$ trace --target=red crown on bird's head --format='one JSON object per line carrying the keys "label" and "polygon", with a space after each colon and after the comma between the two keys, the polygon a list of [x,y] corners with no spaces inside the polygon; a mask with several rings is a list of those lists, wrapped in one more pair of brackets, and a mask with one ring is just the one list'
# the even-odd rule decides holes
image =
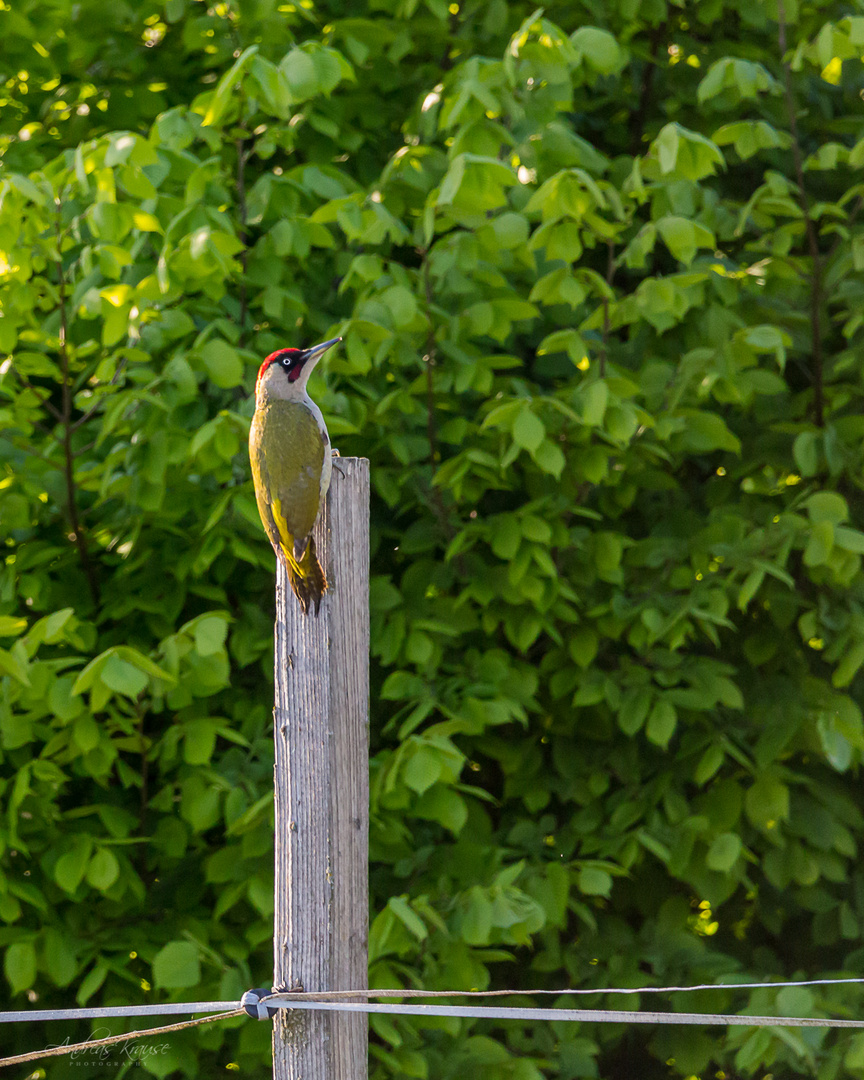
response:
{"label": "red crown on bird's head", "polygon": [[[256,382],[256,387],[269,367],[276,362],[282,363],[287,359],[294,359],[302,357],[304,354],[303,350],[292,348],[284,348],[276,351],[267,356],[260,367]],[[302,364],[297,366],[294,378],[298,376],[302,368]],[[289,371],[289,380],[293,372]]]}
{"label": "red crown on bird's head", "polygon": [[299,378],[308,360],[316,361],[328,349],[342,341],[341,336],[306,349],[286,348],[275,351],[266,358],[260,367],[256,383],[256,390],[264,374],[273,363],[278,363],[283,366],[290,382],[294,382]]}

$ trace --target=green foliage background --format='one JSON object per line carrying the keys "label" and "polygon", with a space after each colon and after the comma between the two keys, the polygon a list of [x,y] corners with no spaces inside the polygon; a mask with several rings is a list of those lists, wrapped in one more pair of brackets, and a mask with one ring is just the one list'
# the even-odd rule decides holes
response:
{"label": "green foliage background", "polygon": [[[2,5],[0,136],[0,674],[0,942],[11,1006],[230,998],[271,978],[272,554],[256,516],[245,449],[255,371],[266,352],[344,334],[345,345],[325,358],[311,386],[342,452],[371,458],[373,482],[372,984],[438,988],[662,985],[860,973],[864,952],[861,666],[863,662],[862,400],[864,4],[794,0],[560,0],[537,12],[521,0],[247,0],[231,3],[17,0]],[[422,1022],[372,1018],[373,1077],[482,1077],[857,1076],[864,1061],[864,1036],[770,1030]],[[269,1025],[245,1022],[186,1032],[144,1066],[159,1076],[267,1069]],[[863,993],[852,986],[675,996],[674,1009],[858,1016]],[[9,1053],[86,1035],[87,1027],[18,1025],[3,1038]]]}

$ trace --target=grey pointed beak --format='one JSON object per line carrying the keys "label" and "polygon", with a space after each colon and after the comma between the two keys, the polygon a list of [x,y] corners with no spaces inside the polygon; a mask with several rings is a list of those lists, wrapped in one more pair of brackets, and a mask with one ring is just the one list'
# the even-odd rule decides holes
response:
{"label": "grey pointed beak", "polygon": [[343,340],[340,336],[322,343],[305,350],[304,363],[310,360],[317,360],[323,353]]}

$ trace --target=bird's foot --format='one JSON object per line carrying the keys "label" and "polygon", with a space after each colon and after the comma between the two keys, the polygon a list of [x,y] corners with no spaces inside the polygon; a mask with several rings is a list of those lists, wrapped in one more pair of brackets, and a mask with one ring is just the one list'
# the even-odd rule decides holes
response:
{"label": "bird's foot", "polygon": [[339,465],[335,459],[338,459],[340,456],[339,450],[333,447],[331,450],[332,465],[339,473],[345,479],[345,472],[341,469]]}

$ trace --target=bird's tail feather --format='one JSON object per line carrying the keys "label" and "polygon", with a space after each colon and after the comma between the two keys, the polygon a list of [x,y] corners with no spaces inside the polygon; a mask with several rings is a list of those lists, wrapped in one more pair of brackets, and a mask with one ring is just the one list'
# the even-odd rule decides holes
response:
{"label": "bird's tail feather", "polygon": [[299,561],[283,546],[280,551],[285,563],[289,582],[304,614],[308,614],[310,605],[314,605],[315,614],[319,611],[322,597],[328,586],[327,581],[316,554],[314,539],[310,536],[305,552]]}

